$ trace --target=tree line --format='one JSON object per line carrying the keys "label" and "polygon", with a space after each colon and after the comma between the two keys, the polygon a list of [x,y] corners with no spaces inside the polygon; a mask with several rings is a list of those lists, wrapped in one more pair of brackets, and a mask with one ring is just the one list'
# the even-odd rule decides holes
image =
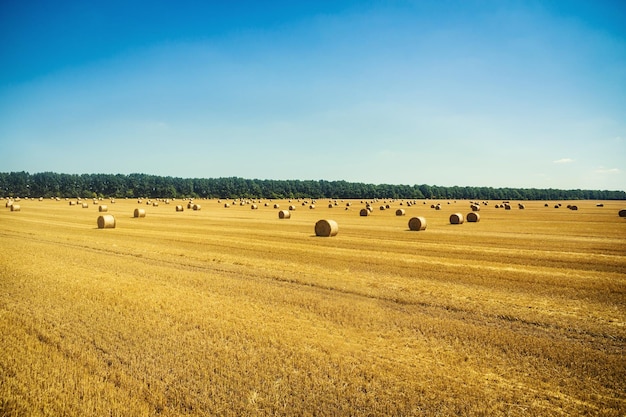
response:
{"label": "tree line", "polygon": [[31,174],[23,171],[17,172],[0,173],[0,192],[6,197],[31,197],[92,198],[105,197],[128,198],[262,198],[271,199],[294,198],[328,198],[363,199],[384,198],[407,199],[465,199],[490,200],[626,200],[626,191],[595,190],[571,190],[524,188],[504,188],[455,186],[375,184],[341,181],[311,180],[277,180],[247,179],[236,177],[212,178],[184,178],[136,173],[127,175],[119,174],[68,174],[45,172]]}

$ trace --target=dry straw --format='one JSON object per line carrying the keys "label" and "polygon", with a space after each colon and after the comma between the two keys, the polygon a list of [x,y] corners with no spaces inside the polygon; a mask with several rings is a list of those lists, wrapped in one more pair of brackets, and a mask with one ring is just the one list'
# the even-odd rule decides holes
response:
{"label": "dry straw", "polygon": [[316,236],[327,237],[337,236],[339,229],[338,224],[333,220],[327,220],[323,219],[316,222],[315,227],[315,232]]}
{"label": "dry straw", "polygon": [[466,217],[468,222],[479,222],[480,220],[480,214],[476,212],[469,212]]}
{"label": "dry straw", "polygon": [[113,215],[110,215],[106,214],[108,215],[103,215],[99,216],[97,220],[97,224],[99,229],[110,228],[115,228],[116,224],[116,223],[115,219]]}
{"label": "dry straw", "polygon": [[410,230],[415,231],[420,231],[425,230],[427,226],[426,219],[423,217],[412,217],[409,221],[408,225]]}
{"label": "dry straw", "polygon": [[137,218],[142,218],[146,216],[146,212],[145,209],[140,209],[138,208],[134,210],[134,217]]}
{"label": "dry straw", "polygon": [[464,218],[462,214],[460,213],[453,213],[450,217],[450,223],[453,224],[461,224],[464,222]]}
{"label": "dry straw", "polygon": [[291,216],[290,211],[286,210],[280,210],[278,213],[279,220],[280,219],[289,219]]}

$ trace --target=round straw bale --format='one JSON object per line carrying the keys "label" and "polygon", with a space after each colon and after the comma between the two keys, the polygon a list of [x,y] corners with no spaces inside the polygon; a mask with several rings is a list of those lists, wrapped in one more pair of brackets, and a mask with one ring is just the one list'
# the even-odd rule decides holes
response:
{"label": "round straw bale", "polygon": [[296,210],[296,206],[294,205],[290,205],[289,208],[290,211]]}
{"label": "round straw bale", "polygon": [[618,212],[618,216],[621,217],[626,217],[626,209],[622,209]]}
{"label": "round straw bale", "polygon": [[76,205],[76,202],[72,200],[73,201],[69,201],[69,205],[71,206]]}
{"label": "round straw bale", "polygon": [[88,203],[82,203],[82,208],[88,208],[88,206],[89,208]]}
{"label": "round straw bale", "polygon": [[182,212],[184,211],[184,207],[181,205],[177,205],[176,208],[176,212]]}
{"label": "round straw bale", "polygon": [[397,209],[396,212],[396,216],[404,216],[405,214],[405,210],[403,209]]}
{"label": "round straw bale", "polygon": [[18,204],[12,204],[10,207],[12,212],[15,211],[21,211],[21,206]]}
{"label": "round straw bale", "polygon": [[360,210],[360,216],[369,216],[369,215],[371,211],[369,209],[365,208],[364,208]]}
{"label": "round straw bale", "polygon": [[280,219],[289,219],[291,215],[289,210],[280,210],[278,213],[279,220]]}
{"label": "round straw bale", "polygon": [[336,236],[339,230],[338,225],[335,220],[323,220],[316,221],[315,228],[315,232],[316,236],[329,237]]}
{"label": "round straw bale", "polygon": [[99,229],[110,228],[115,228],[116,225],[116,221],[113,215],[105,214],[107,215],[102,215],[98,217],[97,222],[97,224]]}
{"label": "round straw bale", "polygon": [[6,208],[10,208],[14,203],[12,200],[8,200],[5,205]]}
{"label": "round straw bale", "polygon": [[328,208],[333,208],[333,204],[331,203],[329,203],[328,206]]}
{"label": "round straw bale", "polygon": [[518,205],[519,210],[520,209],[525,209],[525,205],[520,203]]}
{"label": "round straw bale", "polygon": [[576,205],[572,205],[568,207],[570,210],[578,210],[578,207]]}
{"label": "round straw bale", "polygon": [[468,222],[479,222],[480,220],[480,214],[476,212],[469,212],[466,217]]}
{"label": "round straw bale", "polygon": [[145,209],[140,209],[138,208],[134,210],[134,217],[136,218],[145,217],[146,213]]}
{"label": "round straw bale", "polygon": [[462,214],[460,213],[452,213],[450,217],[450,223],[453,224],[461,224],[464,222],[464,218]]}
{"label": "round straw bale", "polygon": [[382,205],[378,208],[382,211],[384,211],[386,209],[384,205]]}
{"label": "round straw bale", "polygon": [[159,203],[155,201],[155,203],[154,201],[152,205],[155,207],[158,207]]}
{"label": "round straw bale", "polygon": [[192,208],[194,211],[198,211],[201,210],[201,205],[194,203],[192,207]]}
{"label": "round straw bale", "polygon": [[273,207],[276,209],[280,208],[280,205],[276,203]]}
{"label": "round straw bale", "polygon": [[230,204],[228,203],[224,203],[224,208],[229,208],[230,206]]}
{"label": "round straw bale", "polygon": [[480,206],[476,204],[473,204],[470,206],[472,211],[475,212],[480,211]]}
{"label": "round straw bale", "polygon": [[99,208],[99,212],[107,212],[108,210],[108,206],[106,205],[100,205]]}
{"label": "round straw bale", "polygon": [[315,205],[313,204],[312,203],[309,207],[309,209],[315,209]]}
{"label": "round straw bale", "polygon": [[251,209],[254,210],[258,209],[258,205],[256,204],[251,204]]}
{"label": "round straw bale", "polygon": [[412,217],[409,221],[408,225],[410,230],[415,231],[420,231],[425,230],[427,225],[426,220],[424,217]]}
{"label": "round straw bale", "polygon": [[511,210],[511,208],[510,204],[506,203],[504,205],[505,210]]}

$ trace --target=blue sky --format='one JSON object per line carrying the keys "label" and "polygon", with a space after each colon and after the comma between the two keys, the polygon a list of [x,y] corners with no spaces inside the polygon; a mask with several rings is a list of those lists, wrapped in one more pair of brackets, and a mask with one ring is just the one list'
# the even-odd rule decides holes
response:
{"label": "blue sky", "polygon": [[80,173],[143,173],[181,177],[238,177],[268,179],[324,179],[375,183],[626,190],[626,4],[620,1],[258,1],[96,2],[74,1],[50,2],[3,0],[0,4],[0,171]]}

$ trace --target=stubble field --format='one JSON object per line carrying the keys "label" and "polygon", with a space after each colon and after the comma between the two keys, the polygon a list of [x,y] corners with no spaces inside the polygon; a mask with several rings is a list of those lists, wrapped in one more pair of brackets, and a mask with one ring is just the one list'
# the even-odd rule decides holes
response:
{"label": "stubble field", "polygon": [[[187,210],[186,200],[155,206],[133,200],[102,201],[117,221],[116,229],[97,229],[98,205],[70,206],[67,201],[21,200],[21,211],[0,210],[0,416],[233,416],[282,415],[286,416],[579,415],[626,415],[626,218],[617,217],[625,202],[576,201],[577,211],[553,207],[558,202],[524,202],[525,210],[496,208],[496,200],[480,207],[480,223],[449,224],[450,213],[470,213],[469,201],[417,201],[410,208],[405,201],[376,201],[371,216],[360,217],[361,201],[339,201],[330,209],[328,200],[318,200],[314,210],[298,201],[261,201],[257,210],[230,200],[198,200],[202,210]],[[314,224],[319,219],[334,219],[340,227],[337,237],[315,237]],[[424,216],[429,224],[425,231],[408,231],[408,219],[414,216]],[[297,206],[290,219],[279,219],[274,204]],[[132,218],[135,207],[146,209],[146,218]],[[175,212],[175,204],[184,204],[185,212]],[[395,216],[398,208],[405,208],[406,216]],[[429,208],[439,202],[442,210]]]}

